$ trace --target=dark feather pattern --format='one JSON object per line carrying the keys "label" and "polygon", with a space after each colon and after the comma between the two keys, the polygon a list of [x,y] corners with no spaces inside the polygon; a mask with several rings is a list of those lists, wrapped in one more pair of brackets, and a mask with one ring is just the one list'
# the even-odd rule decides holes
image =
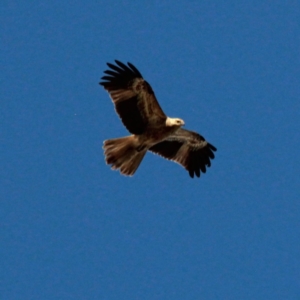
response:
{"label": "dark feather pattern", "polygon": [[[211,166],[211,159],[214,159],[214,155],[213,151],[217,151],[217,149],[212,145],[206,142],[204,138],[200,135],[198,133],[187,130],[180,128],[176,132],[172,134],[165,140],[151,147],[149,150],[167,159],[172,160],[182,165],[189,173],[190,177],[194,178],[194,174],[195,175],[200,178],[201,172],[206,174],[206,168]],[[184,156],[181,156],[180,153],[182,147],[186,147],[187,150],[184,152]]]}
{"label": "dark feather pattern", "polygon": [[147,124],[144,120],[140,113],[139,109],[137,105],[137,99],[136,97],[132,97],[125,101],[122,101],[118,103],[117,102],[115,106],[117,112],[121,112],[118,114],[121,116],[122,120],[123,123],[128,130],[130,132],[134,134],[142,134],[145,130]]}
{"label": "dark feather pattern", "polygon": [[[151,87],[143,78],[141,74],[133,64],[128,63],[128,66],[117,60],[115,60],[116,66],[110,63],[106,63],[111,70],[103,71],[106,75],[101,78],[102,80],[99,84],[103,86],[109,93],[115,105],[116,111],[120,117],[124,125],[131,134],[143,134],[147,128],[149,121],[151,117],[159,118],[163,121],[166,117],[158,103]],[[135,90],[134,88],[134,84],[139,84],[140,88]],[[149,116],[149,111],[152,114]]]}
{"label": "dark feather pattern", "polygon": [[120,88],[124,89],[129,88],[135,78],[143,78],[140,72],[136,70],[136,68],[131,69],[124,64],[117,60],[115,60],[115,61],[118,66],[116,66],[110,63],[106,64],[114,71],[108,70],[104,71],[105,74],[113,75],[111,77],[107,76],[103,76],[101,79],[107,80],[105,81],[101,81],[99,84],[109,91],[113,89],[120,89]]}

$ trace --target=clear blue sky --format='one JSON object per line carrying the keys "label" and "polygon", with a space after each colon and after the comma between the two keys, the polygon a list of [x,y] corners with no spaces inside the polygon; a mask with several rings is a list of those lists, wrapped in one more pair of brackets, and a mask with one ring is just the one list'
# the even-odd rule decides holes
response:
{"label": "clear blue sky", "polygon": [[[118,300],[123,299],[300,299],[300,40],[300,1],[21,1],[4,1],[1,5],[1,38],[0,199],[1,203],[0,218],[0,298],[5,300],[90,299]],[[103,160],[102,140],[128,135],[115,112],[109,96],[98,83],[108,63],[115,59],[135,64],[152,87],[165,112],[170,116],[183,118],[188,129],[197,131],[218,148],[215,159],[207,173],[199,179],[191,179],[183,167],[148,153],[134,177],[128,178],[110,170]]]}

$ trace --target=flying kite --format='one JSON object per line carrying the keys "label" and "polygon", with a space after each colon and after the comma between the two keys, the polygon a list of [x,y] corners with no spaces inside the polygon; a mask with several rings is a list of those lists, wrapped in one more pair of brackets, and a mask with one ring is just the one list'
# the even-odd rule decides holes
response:
{"label": "flying kite", "polygon": [[108,92],[115,106],[115,109],[123,124],[132,135],[124,137],[106,140],[103,147],[106,161],[114,170],[119,170],[123,175],[132,176],[136,171],[147,151],[150,151],[167,159],[178,163],[184,167],[192,178],[206,172],[206,168],[211,166],[210,160],[214,158],[214,153],[217,149],[213,145],[209,143],[198,133],[180,128],[185,124],[183,120],[178,118],[171,118],[166,115],[161,108],[149,83],[143,79],[142,75],[134,65],[128,62],[127,65],[115,59],[116,64],[106,63],[110,69],[103,72],[108,75],[104,75],[100,83]]}

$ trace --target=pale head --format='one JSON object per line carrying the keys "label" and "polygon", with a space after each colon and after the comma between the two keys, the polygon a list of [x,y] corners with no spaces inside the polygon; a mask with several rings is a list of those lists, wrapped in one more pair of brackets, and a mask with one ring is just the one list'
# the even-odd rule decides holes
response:
{"label": "pale head", "polygon": [[178,118],[171,118],[167,117],[166,122],[166,126],[169,127],[180,127],[185,125],[184,121],[182,119]]}

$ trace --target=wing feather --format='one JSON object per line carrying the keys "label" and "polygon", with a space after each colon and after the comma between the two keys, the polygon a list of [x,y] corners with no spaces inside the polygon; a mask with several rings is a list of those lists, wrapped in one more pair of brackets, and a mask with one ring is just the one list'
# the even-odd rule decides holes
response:
{"label": "wing feather", "polygon": [[142,134],[152,122],[157,122],[158,120],[165,121],[166,116],[161,108],[149,83],[144,80],[141,74],[133,64],[129,63],[127,65],[117,60],[115,60],[116,65],[110,63],[106,63],[111,70],[103,71],[106,75],[101,78],[103,80],[99,83],[108,91],[115,106],[116,111],[120,117],[125,127],[133,134]]}
{"label": "wing feather", "polygon": [[137,77],[143,78],[141,74],[135,66],[129,62],[128,61],[128,66],[139,76]]}
{"label": "wing feather", "polygon": [[122,69],[110,63],[107,63],[108,67],[109,67],[113,70],[117,71],[118,73],[122,72]]}
{"label": "wing feather", "polygon": [[104,73],[110,75],[112,75],[114,77],[118,76],[118,73],[110,70],[105,70]]}
{"label": "wing feather", "polygon": [[201,172],[206,174],[206,169],[212,165],[210,160],[215,157],[213,152],[218,151],[215,147],[209,143],[200,135],[198,133],[187,130],[181,128],[171,135],[165,140],[151,147],[149,150],[156,154],[160,155],[165,158],[176,162],[182,165],[189,173],[190,177],[194,178],[194,174],[195,175],[200,178]]}

